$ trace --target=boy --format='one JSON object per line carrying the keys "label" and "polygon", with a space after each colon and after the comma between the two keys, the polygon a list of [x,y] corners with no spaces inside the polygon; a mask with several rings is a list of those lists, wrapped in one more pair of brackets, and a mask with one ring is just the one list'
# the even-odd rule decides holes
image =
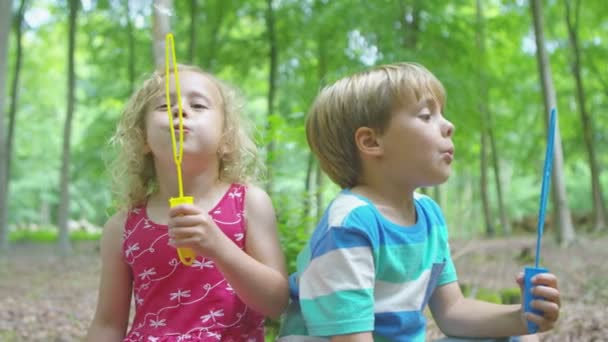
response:
{"label": "boy", "polygon": [[[544,316],[523,313],[522,305],[498,305],[463,297],[457,281],[456,271],[450,255],[447,227],[441,210],[431,198],[413,192],[418,188],[440,184],[448,180],[454,155],[452,136],[455,127],[442,115],[445,102],[445,93],[442,84],[423,66],[411,62],[381,66],[341,79],[321,91],[311,109],[306,124],[307,139],[323,170],[342,190],[329,206],[307,245],[297,258],[297,272],[290,277],[291,303],[285,317],[279,341],[424,341],[426,325],[423,310],[428,303],[439,328],[448,336],[487,337],[504,337],[526,334],[526,319],[538,323],[540,332],[551,329],[558,316],[560,303],[556,277],[551,274],[537,275],[533,293],[547,300],[533,302],[533,307],[544,311]],[[521,274],[516,281],[522,286]]]}

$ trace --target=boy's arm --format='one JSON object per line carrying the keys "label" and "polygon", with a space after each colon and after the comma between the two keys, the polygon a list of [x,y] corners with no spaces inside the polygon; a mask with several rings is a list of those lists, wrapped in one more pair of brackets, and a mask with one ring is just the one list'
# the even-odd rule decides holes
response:
{"label": "boy's arm", "polygon": [[[547,273],[538,275],[533,279],[534,286],[532,291],[534,295],[546,299],[532,301],[531,306],[543,312],[543,316],[529,313],[522,315],[522,305],[500,305],[472,299],[464,298],[457,282],[453,282],[437,288],[431,298],[429,305],[439,327],[446,335],[455,336],[480,337],[502,337],[528,334],[526,324],[526,319],[538,324],[540,332],[552,329],[559,316],[560,302],[560,296],[555,275]],[[521,289],[523,281],[523,275],[521,273],[517,279]]]}
{"label": "boy's arm", "polygon": [[270,198],[262,189],[249,185],[245,200],[246,225],[247,227],[245,252],[240,249],[233,242],[226,243],[221,253],[214,260],[241,300],[256,311],[273,318],[278,318],[285,309],[288,303],[288,282],[286,272],[285,259],[279,243],[275,214]]}
{"label": "boy's arm", "polygon": [[122,239],[126,214],[121,212],[110,218],[104,227],[101,242],[101,248],[102,266],[97,304],[97,308],[86,338],[87,342],[102,341],[122,341],[128,325],[131,296],[132,280],[130,271],[122,256]]}
{"label": "boy's arm", "polygon": [[441,331],[448,336],[463,337],[501,337],[527,335],[526,327],[521,316],[520,305],[502,305],[490,303],[464,297],[457,282],[451,282],[436,289],[429,302],[429,306],[436,322]]}
{"label": "boy's arm", "polygon": [[366,333],[361,333],[345,335],[341,335],[335,336],[331,338],[331,342],[373,342],[373,338],[371,333],[369,332],[364,332]]}

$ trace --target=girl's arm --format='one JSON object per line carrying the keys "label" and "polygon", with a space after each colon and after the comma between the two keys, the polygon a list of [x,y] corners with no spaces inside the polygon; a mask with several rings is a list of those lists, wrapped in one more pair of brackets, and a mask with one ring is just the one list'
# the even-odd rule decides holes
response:
{"label": "girl's arm", "polygon": [[272,318],[278,318],[287,306],[288,300],[288,282],[285,269],[285,260],[279,244],[275,215],[270,199],[264,191],[256,187],[249,186],[245,198],[246,242],[244,252],[219,229],[211,217],[195,205],[184,204],[170,208],[169,228],[170,245],[178,248],[185,247],[192,248],[198,255],[202,255],[213,260],[218,268],[243,302],[257,311]]}
{"label": "girl's arm", "polygon": [[122,256],[122,238],[126,214],[122,211],[110,218],[104,227],[101,243],[101,249],[102,265],[98,298],[97,308],[86,338],[87,342],[104,341],[122,341],[128,324],[131,296],[132,280],[130,271]]}
{"label": "girl's arm", "polygon": [[282,314],[288,303],[288,283],[284,256],[280,246],[274,209],[268,195],[262,189],[249,185],[245,200],[246,238],[245,252],[241,250],[231,241],[226,239],[229,243],[219,249],[218,253],[214,258],[216,264],[243,302],[257,311],[272,318],[277,318]]}

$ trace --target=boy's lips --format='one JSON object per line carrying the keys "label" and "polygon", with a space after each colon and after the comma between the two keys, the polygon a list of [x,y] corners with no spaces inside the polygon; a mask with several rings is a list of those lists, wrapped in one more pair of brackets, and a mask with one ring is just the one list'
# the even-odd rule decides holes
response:
{"label": "boy's lips", "polygon": [[453,161],[454,157],[454,148],[452,147],[441,151],[441,154],[444,159],[449,163],[450,163]]}

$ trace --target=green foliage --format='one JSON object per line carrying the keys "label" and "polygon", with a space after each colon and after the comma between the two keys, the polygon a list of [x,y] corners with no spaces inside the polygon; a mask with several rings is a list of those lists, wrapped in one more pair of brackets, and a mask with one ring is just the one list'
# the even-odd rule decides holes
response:
{"label": "green foliage", "polygon": [[480,288],[476,296],[476,299],[493,303],[500,304],[502,300],[500,294],[495,291],[487,290],[489,289]]}
{"label": "green foliage", "polygon": [[512,288],[507,288],[500,291],[500,296],[502,305],[503,304],[518,304],[522,302],[521,299],[521,291],[518,287],[514,287]]}
{"label": "green foliage", "polygon": [[[247,100],[245,113],[252,118],[260,147],[273,142],[276,148],[268,156],[272,194],[290,267],[317,219],[317,207],[304,212],[308,196],[304,194],[309,152],[304,127],[306,112],[319,88],[335,79],[374,64],[408,60],[423,63],[444,83],[448,95],[444,114],[456,124],[456,158],[452,179],[441,187],[441,201],[454,237],[468,237],[483,233],[479,187],[480,118],[478,73],[483,72],[487,78],[489,109],[496,138],[504,196],[509,215],[513,221],[537,215],[545,136],[541,88],[539,84],[528,3],[507,0],[484,2],[486,59],[481,65],[476,43],[476,11],[474,2],[399,1],[274,1],[274,12],[278,58],[275,110],[269,114],[267,106],[269,55],[265,0],[199,1],[197,11],[193,13],[189,2],[175,2],[170,24],[175,35],[178,62],[189,62],[190,45],[195,42],[193,61],[239,87]],[[130,2],[129,17],[123,2],[98,1],[85,4],[79,16],[76,53],[77,99],[73,129],[70,215],[101,225],[109,216],[112,202],[106,165],[113,155],[107,144],[129,94],[152,71],[151,6],[145,2]],[[62,1],[31,2],[26,13],[23,64],[10,185],[9,218],[10,224],[55,223],[59,199],[58,186],[66,92],[67,11]],[[563,2],[553,0],[545,5],[545,27],[557,97],[565,163],[564,169],[570,206],[577,216],[591,212],[590,177],[570,66],[573,52],[568,43]],[[579,28],[584,83],[594,127],[593,144],[604,147],[608,141],[608,116],[598,115],[606,106],[608,80],[603,63],[608,57],[608,46],[602,41],[608,34],[602,0],[589,0],[581,9]],[[325,204],[337,191],[326,179],[320,189]],[[600,171],[608,167],[608,153],[597,149]],[[489,187],[492,214],[498,214],[494,186]],[[129,55],[134,55],[134,84],[129,79]],[[14,65],[15,43],[12,37],[8,63]],[[601,183],[608,189],[608,177],[604,171]],[[129,44],[129,22],[132,28],[133,50]],[[495,184],[491,172],[488,184]],[[8,81],[13,77],[9,67]]]}
{"label": "green foliage", "polygon": [[465,284],[461,283],[460,286],[462,292],[465,297],[470,297],[473,290],[476,299],[498,304],[516,304],[521,303],[521,293],[519,288],[506,288],[498,291],[480,287],[473,287],[469,284]]}
{"label": "green foliage", "polygon": [[[44,243],[56,242],[58,237],[57,227],[53,226],[41,226],[34,229],[29,229],[27,228],[14,230],[9,233],[9,240],[13,243],[31,242]],[[70,232],[70,241],[94,241],[99,239],[101,235],[101,230],[93,232],[89,232],[85,230],[77,230]]]}

